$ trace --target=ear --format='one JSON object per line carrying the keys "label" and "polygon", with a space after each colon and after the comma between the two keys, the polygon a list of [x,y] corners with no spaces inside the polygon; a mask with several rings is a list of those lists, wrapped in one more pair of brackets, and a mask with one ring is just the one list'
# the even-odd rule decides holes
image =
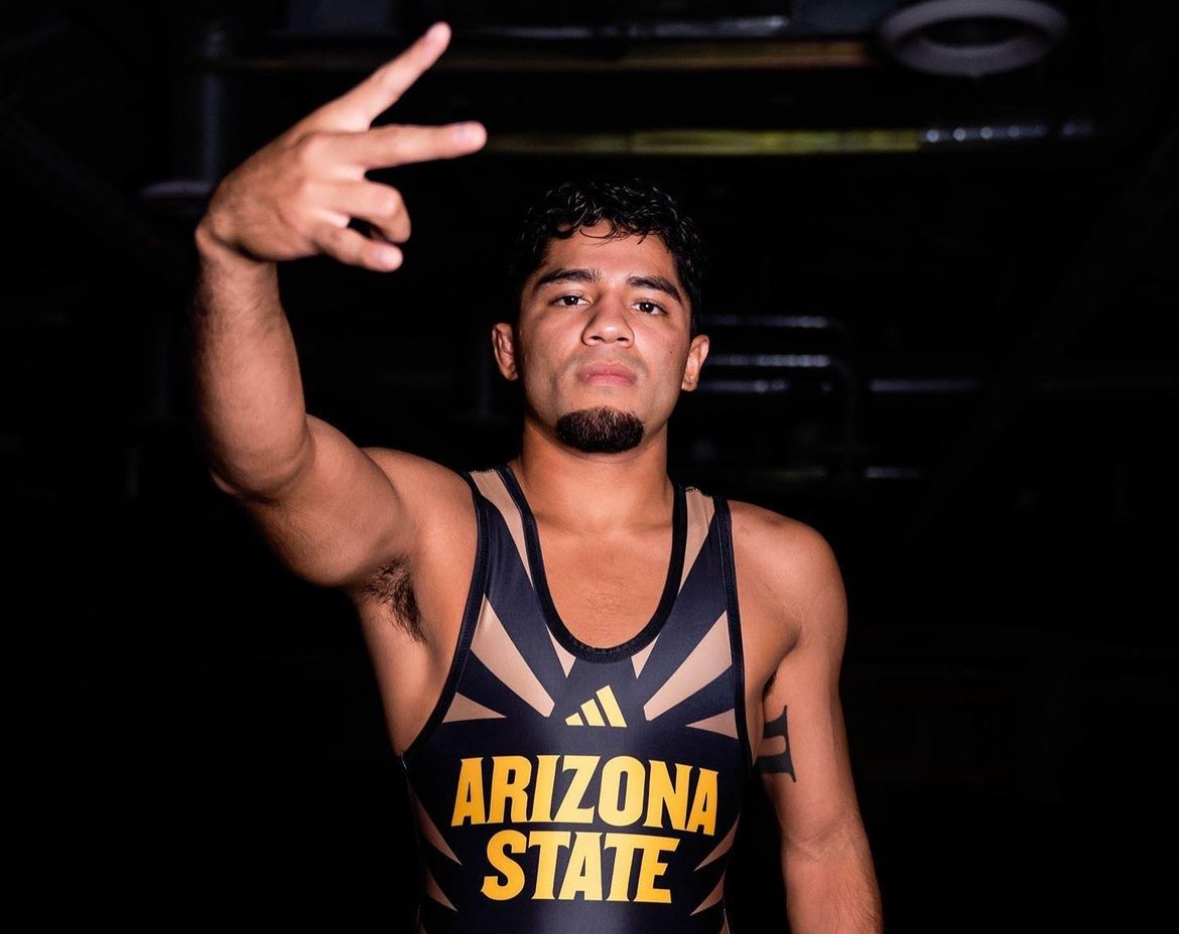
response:
{"label": "ear", "polygon": [[519,376],[517,365],[516,344],[512,325],[505,322],[500,322],[493,325],[491,337],[497,365],[502,375],[510,381],[518,380]]}
{"label": "ear", "polygon": [[700,372],[709,351],[709,339],[707,335],[699,334],[691,341],[681,387],[684,391],[694,391],[699,384]]}

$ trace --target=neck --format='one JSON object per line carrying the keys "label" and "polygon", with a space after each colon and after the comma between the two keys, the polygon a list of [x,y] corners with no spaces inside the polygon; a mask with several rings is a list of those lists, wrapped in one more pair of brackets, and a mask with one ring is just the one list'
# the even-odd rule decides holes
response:
{"label": "neck", "polygon": [[613,454],[587,453],[568,447],[547,436],[530,420],[526,420],[520,453],[509,462],[534,515],[549,523],[589,534],[607,534],[667,523],[674,504],[674,487],[667,473],[666,426],[631,450]]}

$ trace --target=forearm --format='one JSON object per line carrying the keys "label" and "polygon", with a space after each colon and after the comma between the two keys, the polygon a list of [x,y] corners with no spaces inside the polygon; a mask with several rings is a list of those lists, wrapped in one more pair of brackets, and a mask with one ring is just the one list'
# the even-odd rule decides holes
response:
{"label": "forearm", "polygon": [[304,395],[293,336],[279,299],[276,263],[251,260],[220,244],[210,233],[204,221],[195,233],[199,265],[188,321],[196,427],[211,471],[234,490],[260,494],[276,489],[298,469],[308,439]]}
{"label": "forearm", "polygon": [[880,934],[883,930],[882,904],[867,837],[861,826],[849,831],[825,847],[805,851],[800,848],[784,849],[782,855],[783,876],[786,890],[787,914],[792,934]]}

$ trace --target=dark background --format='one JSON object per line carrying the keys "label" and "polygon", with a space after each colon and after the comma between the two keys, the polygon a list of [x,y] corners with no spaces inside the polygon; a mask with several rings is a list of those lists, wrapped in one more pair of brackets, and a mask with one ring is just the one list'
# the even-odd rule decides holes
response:
{"label": "dark background", "polygon": [[[829,539],[843,568],[851,612],[842,688],[855,779],[891,931],[1132,929],[1169,905],[1175,877],[1175,599],[1168,553],[1175,517],[1175,303],[1179,144],[1175,4],[1062,3],[1070,29],[1041,63],[975,78],[924,73],[897,63],[876,37],[897,2],[603,3],[581,13],[547,4],[272,2],[265,3],[25,3],[6,9],[0,48],[0,197],[3,213],[0,342],[6,727],[5,889],[50,920],[58,917],[164,929],[194,922],[331,920],[333,928],[410,930],[418,867],[407,802],[359,629],[343,596],[293,579],[265,549],[237,505],[212,486],[191,428],[180,330],[194,263],[190,233],[213,183],[242,159],[445,17],[456,33],[445,56],[383,119],[422,123],[483,120],[490,143],[477,155],[377,174],[404,192],[414,224],[402,270],[381,276],[319,258],[282,267],[283,298],[299,348],[308,409],[357,441],[413,451],[459,469],[483,467],[516,453],[520,412],[492,364],[487,323],[500,315],[506,248],[524,204],[542,189],[579,170],[632,171],[669,189],[701,226],[711,254],[701,328],[713,341],[700,392],[683,395],[670,427],[672,476],[803,519]],[[735,932],[785,926],[772,819],[756,798],[739,834],[727,899]],[[1010,26],[986,20],[943,32],[944,42],[1001,41]],[[761,37],[732,39],[724,18],[750,17]],[[694,40],[656,32],[658,23],[702,26]],[[579,25],[572,39],[512,28]]]}

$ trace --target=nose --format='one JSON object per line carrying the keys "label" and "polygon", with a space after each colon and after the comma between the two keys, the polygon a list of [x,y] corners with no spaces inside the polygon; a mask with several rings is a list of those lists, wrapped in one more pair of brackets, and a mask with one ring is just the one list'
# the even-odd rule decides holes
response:
{"label": "nose", "polygon": [[625,303],[621,299],[606,297],[597,303],[587,321],[583,334],[583,342],[588,344],[621,342],[626,343],[633,343],[633,332],[626,311]]}

